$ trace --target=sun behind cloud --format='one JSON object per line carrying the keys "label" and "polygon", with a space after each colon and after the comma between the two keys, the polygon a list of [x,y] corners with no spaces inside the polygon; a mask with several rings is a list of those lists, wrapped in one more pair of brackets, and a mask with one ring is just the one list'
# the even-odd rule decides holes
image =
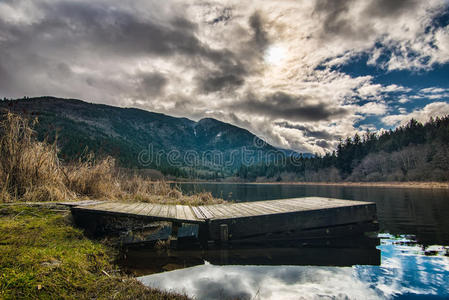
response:
{"label": "sun behind cloud", "polygon": [[266,50],[264,54],[264,60],[267,64],[280,66],[278,65],[280,65],[284,62],[287,57],[287,53],[286,48],[281,45],[275,44],[270,46],[266,49]]}

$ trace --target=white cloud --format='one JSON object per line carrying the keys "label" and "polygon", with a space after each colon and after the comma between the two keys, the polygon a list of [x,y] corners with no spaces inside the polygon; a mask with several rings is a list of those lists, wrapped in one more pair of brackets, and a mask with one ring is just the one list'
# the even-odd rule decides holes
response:
{"label": "white cloud", "polygon": [[428,88],[424,88],[420,90],[421,93],[428,94],[436,94],[443,93],[449,91],[449,89],[440,88],[436,87],[430,87]]}
{"label": "white cloud", "polygon": [[406,93],[411,91],[413,89],[402,86],[400,86],[395,84],[391,84],[383,88],[383,91],[386,92],[404,92]]}
{"label": "white cloud", "polygon": [[410,100],[410,99],[404,96],[402,96],[398,101],[399,103],[404,104],[411,101]]}
{"label": "white cloud", "polygon": [[384,103],[369,102],[365,104],[359,107],[358,107],[357,111],[360,113],[370,115],[383,115],[387,112],[388,106]]}
{"label": "white cloud", "polygon": [[443,102],[433,102],[420,109],[418,109],[412,112],[407,114],[405,113],[397,115],[390,115],[382,118],[383,123],[390,126],[404,125],[408,123],[412,118],[420,122],[427,122],[432,117],[440,117],[444,116],[449,115],[449,103]]}

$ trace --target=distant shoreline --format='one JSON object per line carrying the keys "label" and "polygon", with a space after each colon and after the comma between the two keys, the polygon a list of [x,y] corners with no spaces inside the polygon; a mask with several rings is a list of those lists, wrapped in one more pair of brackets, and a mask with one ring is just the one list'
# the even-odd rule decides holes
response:
{"label": "distant shoreline", "polygon": [[167,183],[200,184],[255,184],[266,185],[270,184],[272,185],[276,184],[289,185],[307,185],[330,186],[357,187],[370,187],[393,188],[408,188],[431,189],[449,189],[449,182],[233,182],[229,181],[225,182],[203,181],[167,181]]}

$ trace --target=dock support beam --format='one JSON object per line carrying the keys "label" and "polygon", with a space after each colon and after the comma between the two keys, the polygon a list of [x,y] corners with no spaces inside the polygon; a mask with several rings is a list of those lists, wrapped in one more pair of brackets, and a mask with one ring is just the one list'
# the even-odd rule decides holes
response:
{"label": "dock support beam", "polygon": [[178,247],[178,231],[179,229],[182,225],[182,223],[174,222],[172,222],[172,228],[170,238],[170,248],[175,249]]}
{"label": "dock support beam", "polygon": [[228,242],[229,236],[229,229],[227,224],[221,224],[220,227],[220,242],[224,244],[226,244]]}

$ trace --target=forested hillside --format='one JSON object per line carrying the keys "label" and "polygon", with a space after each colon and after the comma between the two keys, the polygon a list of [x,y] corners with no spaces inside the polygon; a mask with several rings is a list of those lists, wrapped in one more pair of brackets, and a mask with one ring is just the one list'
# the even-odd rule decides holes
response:
{"label": "forested hillside", "polygon": [[379,134],[367,132],[362,136],[356,135],[340,142],[336,151],[322,156],[317,156],[310,158],[305,158],[301,156],[291,156],[284,161],[279,159],[276,163],[267,164],[259,164],[251,166],[242,166],[237,175],[242,179],[251,181],[256,180],[287,181],[410,181],[449,181],[449,116],[442,118],[435,118],[424,124],[412,119],[406,126],[399,127],[394,130],[386,131]]}
{"label": "forested hillside", "polygon": [[196,122],[186,118],[180,118],[133,108],[125,108],[89,103],[75,99],[64,99],[52,97],[39,97],[13,100],[6,99],[0,102],[0,111],[10,111],[24,116],[30,120],[37,119],[38,122],[34,125],[39,140],[46,140],[51,143],[57,139],[60,159],[64,162],[77,160],[87,153],[92,152],[98,157],[113,156],[120,167],[132,169],[156,169],[165,174],[181,177],[211,179],[233,176],[240,166],[245,152],[251,156],[252,161],[258,162],[266,157],[263,153],[278,150],[268,144],[256,145],[257,137],[247,130],[210,118],[205,118]]}

